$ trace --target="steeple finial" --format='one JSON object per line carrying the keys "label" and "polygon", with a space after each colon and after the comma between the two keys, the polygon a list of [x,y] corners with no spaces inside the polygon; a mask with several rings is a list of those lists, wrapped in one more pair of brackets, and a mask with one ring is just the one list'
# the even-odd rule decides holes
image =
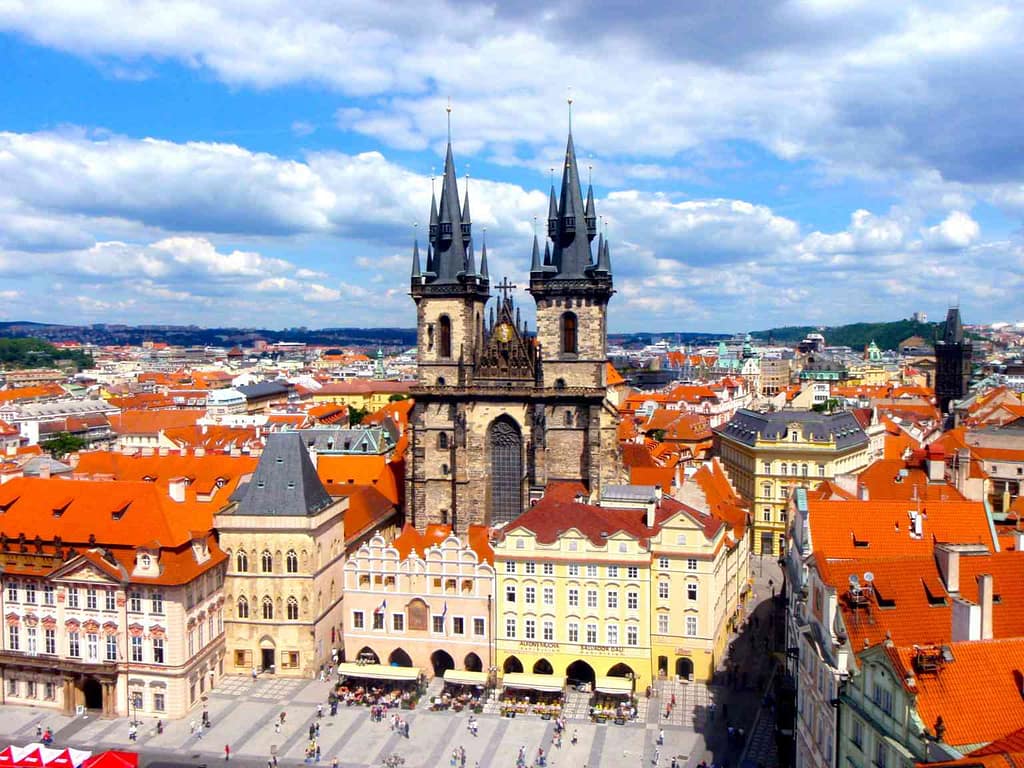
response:
{"label": "steeple finial", "polygon": [[446,110],[447,116],[447,131],[448,143],[451,144],[451,117],[452,109],[451,102],[451,98],[449,95],[447,102]]}
{"label": "steeple finial", "polygon": [[568,122],[569,132],[571,135],[572,129],[572,107],[573,103],[572,88],[570,85],[568,88],[568,95],[567,99],[568,109]]}
{"label": "steeple finial", "polygon": [[413,260],[411,276],[412,279],[415,283],[421,276],[420,257],[418,243],[418,223],[414,223],[414,241]]}

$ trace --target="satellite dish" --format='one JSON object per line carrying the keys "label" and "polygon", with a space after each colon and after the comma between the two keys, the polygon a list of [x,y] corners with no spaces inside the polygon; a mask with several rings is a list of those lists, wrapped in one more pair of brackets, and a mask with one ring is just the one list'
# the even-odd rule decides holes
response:
{"label": "satellite dish", "polygon": [[870,584],[874,581],[874,576],[872,572],[868,571],[869,572],[865,572],[863,578],[866,583]]}
{"label": "satellite dish", "polygon": [[856,574],[851,574],[849,577],[849,581],[851,588],[857,589],[860,585],[859,584],[858,578]]}

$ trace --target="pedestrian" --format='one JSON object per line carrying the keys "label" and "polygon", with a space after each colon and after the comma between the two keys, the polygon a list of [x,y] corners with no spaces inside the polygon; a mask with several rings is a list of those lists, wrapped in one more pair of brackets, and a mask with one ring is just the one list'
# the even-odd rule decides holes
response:
{"label": "pedestrian", "polygon": [[196,734],[197,740],[201,740],[203,737],[203,730],[200,726],[195,732]]}
{"label": "pedestrian", "polygon": [[319,744],[318,743],[315,747],[315,759],[317,763],[319,763],[321,758],[321,748]]}
{"label": "pedestrian", "polygon": [[41,724],[37,724],[36,729],[36,733],[37,739],[41,739],[43,731],[42,728]]}
{"label": "pedestrian", "polygon": [[280,720],[279,720],[274,723],[274,727],[275,733],[280,733],[281,728],[281,724]]}
{"label": "pedestrian", "polygon": [[189,728],[190,734],[194,734],[196,730],[196,723],[194,719],[189,721]]}
{"label": "pedestrian", "polygon": [[657,745],[662,746],[664,743],[664,729],[659,729],[657,740]]}
{"label": "pedestrian", "polygon": [[404,737],[408,739],[410,734],[410,726],[408,721],[404,719],[403,724]]}
{"label": "pedestrian", "polygon": [[283,726],[286,720],[286,712],[282,711],[279,718],[280,722]]}
{"label": "pedestrian", "polygon": [[674,708],[676,704],[676,697],[674,693],[671,696],[671,706]]}
{"label": "pedestrian", "polygon": [[225,744],[224,750],[225,756],[225,761],[228,761],[230,758],[230,752],[231,752],[229,744]]}
{"label": "pedestrian", "polygon": [[256,667],[254,666],[251,673],[253,682],[255,682],[257,678],[258,673]]}
{"label": "pedestrian", "polygon": [[276,755],[272,757],[272,767],[274,768],[278,768],[278,761]]}
{"label": "pedestrian", "polygon": [[316,724],[315,722],[314,734],[314,738],[318,738],[320,734],[320,725],[318,721]]}
{"label": "pedestrian", "polygon": [[334,758],[332,758],[331,768],[338,768],[338,760],[335,756]]}
{"label": "pedestrian", "polygon": [[576,745],[578,741],[578,732],[575,728],[571,738],[571,745]]}
{"label": "pedestrian", "polygon": [[317,708],[317,718],[322,718],[323,716],[323,705],[318,703]]}
{"label": "pedestrian", "polygon": [[652,760],[652,764],[658,765],[660,758],[660,748],[655,748],[654,755]]}

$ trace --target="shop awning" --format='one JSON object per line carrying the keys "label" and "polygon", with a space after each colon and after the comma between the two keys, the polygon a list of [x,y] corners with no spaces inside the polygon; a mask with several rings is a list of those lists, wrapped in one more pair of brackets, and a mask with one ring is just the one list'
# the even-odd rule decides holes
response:
{"label": "shop awning", "polygon": [[605,676],[598,676],[595,681],[594,690],[600,693],[612,695],[631,695],[633,688],[633,681],[625,677]]}
{"label": "shop awning", "polygon": [[559,692],[565,689],[565,678],[552,675],[517,673],[506,673],[502,680],[503,686],[520,689],[527,689],[545,692]]}
{"label": "shop awning", "polygon": [[486,686],[488,674],[484,672],[480,672],[461,670],[449,669],[444,672],[443,677],[444,681],[449,683],[465,685],[482,686]]}
{"label": "shop awning", "polygon": [[402,667],[374,664],[360,664],[348,662],[338,664],[338,673],[348,677],[395,681],[416,681],[421,671],[415,667]]}

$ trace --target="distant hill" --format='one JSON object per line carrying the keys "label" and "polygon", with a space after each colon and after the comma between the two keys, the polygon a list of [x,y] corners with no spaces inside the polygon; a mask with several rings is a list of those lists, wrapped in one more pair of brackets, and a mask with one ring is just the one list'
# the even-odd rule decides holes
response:
{"label": "distant hill", "polygon": [[807,326],[790,326],[752,332],[753,337],[760,340],[771,339],[774,343],[785,344],[797,344],[810,333],[822,333],[828,346],[848,346],[856,350],[864,349],[873,340],[881,350],[896,350],[900,341],[916,335],[931,343],[936,334],[941,334],[945,323],[922,323],[907,319],[897,321],[870,323],[857,323],[833,327]]}
{"label": "distant hill", "polygon": [[93,358],[80,350],[59,349],[48,343],[36,338],[0,338],[0,366],[8,370],[14,369],[58,366],[63,367],[67,363],[73,364],[76,370],[93,367]]}

